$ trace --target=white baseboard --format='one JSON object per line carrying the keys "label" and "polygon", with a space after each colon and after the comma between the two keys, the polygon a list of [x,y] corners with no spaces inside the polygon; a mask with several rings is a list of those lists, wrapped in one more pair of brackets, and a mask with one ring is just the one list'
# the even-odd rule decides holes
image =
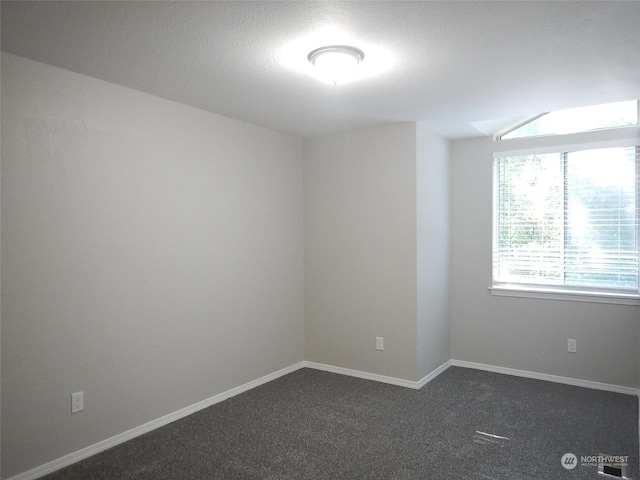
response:
{"label": "white baseboard", "polygon": [[304,366],[308,368],[339,374],[383,383],[415,389],[416,387],[416,382],[408,380],[376,374],[356,370],[324,364],[314,362],[304,361]]}
{"label": "white baseboard", "polygon": [[451,360],[449,360],[433,371],[424,377],[424,378],[417,382],[417,388],[420,389],[435,378],[446,370],[451,366]]}
{"label": "white baseboard", "polygon": [[419,381],[418,382],[361,371],[313,362],[303,361],[305,367],[328,372],[374,381],[414,389],[420,389],[430,381],[447,369],[450,365],[449,361],[445,363]]}
{"label": "white baseboard", "polygon": [[453,366],[468,368],[516,376],[553,382],[582,387],[632,395],[640,396],[640,390],[635,388],[603,383],[592,381],[559,376],[535,372],[521,370],[478,363],[452,359],[450,363]]}
{"label": "white baseboard", "polygon": [[9,480],[34,480],[96,454],[185,417],[237,395],[305,367],[304,362],[300,362],[242,385],[167,415],[82,449],[10,478]]}

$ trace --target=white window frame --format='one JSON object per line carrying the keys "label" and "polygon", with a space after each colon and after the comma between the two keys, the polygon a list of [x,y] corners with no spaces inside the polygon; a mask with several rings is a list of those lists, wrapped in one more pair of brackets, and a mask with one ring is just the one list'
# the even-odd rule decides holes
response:
{"label": "white window frame", "polygon": [[[640,305],[640,292],[629,293],[617,291],[588,291],[561,286],[557,287],[549,286],[542,287],[519,284],[493,283],[493,255],[496,240],[497,184],[495,164],[497,158],[526,155],[565,152],[603,148],[640,146],[640,125],[631,126],[554,136],[543,136],[509,139],[494,138],[493,173],[493,198],[492,213],[493,217],[492,236],[492,277],[490,290],[493,295],[500,296],[573,301],[633,305]],[[635,190],[640,196],[640,184]]]}

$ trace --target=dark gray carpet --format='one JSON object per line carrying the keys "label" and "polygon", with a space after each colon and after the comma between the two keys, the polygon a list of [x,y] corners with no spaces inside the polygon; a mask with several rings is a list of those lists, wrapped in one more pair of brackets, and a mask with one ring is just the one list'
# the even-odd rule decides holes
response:
{"label": "dark gray carpet", "polygon": [[604,454],[629,456],[630,478],[638,479],[638,402],[637,397],[461,368],[452,367],[419,391],[308,369],[303,369],[216,405],[45,477],[49,480],[78,479],[243,479],[395,479],[482,479],[505,480],[528,479],[599,479],[596,466],[578,466],[572,470],[564,469],[559,461],[564,453],[575,453],[580,464],[581,456]]}

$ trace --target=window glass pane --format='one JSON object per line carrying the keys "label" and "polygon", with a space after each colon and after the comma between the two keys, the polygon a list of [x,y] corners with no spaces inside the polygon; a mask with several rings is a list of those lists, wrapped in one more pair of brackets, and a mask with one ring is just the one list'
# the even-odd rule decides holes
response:
{"label": "window glass pane", "polygon": [[494,277],[504,282],[523,283],[557,284],[562,282],[563,271],[561,259],[563,240],[563,212],[562,195],[563,175],[560,154],[547,154],[503,158],[498,160],[498,190],[497,243],[494,258]]}
{"label": "window glass pane", "polygon": [[638,259],[637,250],[635,174],[635,148],[612,148],[577,152],[567,154],[566,174],[567,208],[566,220],[567,234],[565,257],[565,283],[569,285],[584,286],[625,287],[632,288],[637,286],[637,271]]}
{"label": "window glass pane", "polygon": [[555,111],[540,116],[506,134],[502,135],[500,139],[508,139],[547,135],[554,135],[574,133],[599,129],[633,125],[638,125],[638,100],[629,101]]}

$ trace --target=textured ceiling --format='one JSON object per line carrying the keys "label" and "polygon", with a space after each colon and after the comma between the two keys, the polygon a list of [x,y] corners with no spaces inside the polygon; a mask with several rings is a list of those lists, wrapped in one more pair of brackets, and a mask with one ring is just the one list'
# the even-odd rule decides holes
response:
{"label": "textured ceiling", "polygon": [[[171,2],[95,1],[77,2],[1,1],[2,50],[228,116],[302,137],[406,121],[421,122],[448,139],[482,135],[518,118],[552,109],[639,98],[640,88],[640,1],[502,2],[433,2],[413,1],[343,2],[279,1]],[[309,51],[326,44],[353,44],[364,51],[363,78],[347,85],[333,86],[316,81],[306,57]]]}

